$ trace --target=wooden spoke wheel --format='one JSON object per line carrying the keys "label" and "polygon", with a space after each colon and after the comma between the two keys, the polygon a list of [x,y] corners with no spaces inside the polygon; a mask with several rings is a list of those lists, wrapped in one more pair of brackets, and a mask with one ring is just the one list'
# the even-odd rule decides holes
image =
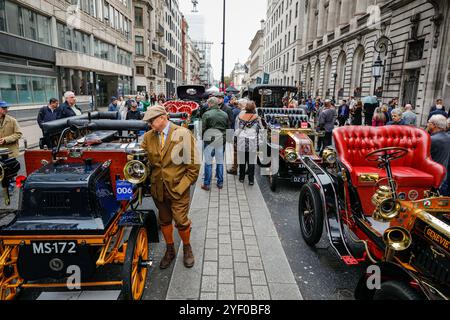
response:
{"label": "wooden spoke wheel", "polygon": [[302,235],[306,243],[310,246],[315,246],[320,240],[322,235],[324,219],[322,204],[319,192],[315,185],[308,183],[302,187],[300,192],[299,205],[299,210],[298,210],[300,226]]}
{"label": "wooden spoke wheel", "polygon": [[147,279],[148,271],[149,247],[147,231],[144,227],[133,227],[129,239],[128,239],[124,265],[123,268],[123,287],[122,291],[124,300],[141,300],[145,289],[145,284]]}
{"label": "wooden spoke wheel", "polygon": [[279,173],[275,173],[275,174],[270,173],[269,178],[269,180],[270,188],[272,192],[276,192],[278,184],[279,177]]}

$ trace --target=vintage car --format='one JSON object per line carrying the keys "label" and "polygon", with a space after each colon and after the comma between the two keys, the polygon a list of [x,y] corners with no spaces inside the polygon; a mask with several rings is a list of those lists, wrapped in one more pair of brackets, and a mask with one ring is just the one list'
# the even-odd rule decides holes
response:
{"label": "vintage car", "polygon": [[0,148],[0,180],[3,190],[4,204],[9,207],[11,199],[9,187],[14,180],[18,173],[20,169],[20,164],[16,159],[11,157],[11,153],[12,153],[9,149],[5,148]]}
{"label": "vintage car", "polygon": [[[140,208],[143,197],[149,196],[149,168],[146,152],[141,149],[134,137],[122,136],[119,132],[134,131],[147,131],[147,124],[141,121],[130,121],[110,120],[111,116],[106,114],[104,119],[99,118],[81,119],[77,117],[46,123],[43,129],[55,133],[65,126],[55,147],[50,150],[25,150],[26,176],[16,177],[16,184],[20,191],[19,209],[11,212],[9,222],[0,228],[0,300],[14,299],[21,289],[32,288],[67,288],[67,279],[73,271],[74,278],[72,286],[81,288],[113,286],[121,287],[123,299],[139,300],[143,296],[147,276],[152,263],[149,251],[149,243],[158,242],[158,232],[155,212]],[[121,278],[113,281],[91,281],[96,271],[109,264],[123,265]]]}
{"label": "vintage car", "polygon": [[403,300],[432,299],[449,300],[450,293],[450,198],[438,196],[438,189],[446,175],[446,169],[430,159],[430,136],[423,130],[406,126],[372,127],[361,127],[351,126],[336,129],[333,133],[336,149],[328,148],[323,154],[323,166],[319,165],[309,157],[300,158],[315,181],[302,186],[299,199],[299,217],[301,234],[308,245],[315,246],[321,238],[324,224],[332,247],[346,265],[373,265],[361,278],[355,292],[355,297],[359,299],[399,299]]}
{"label": "vintage car", "polygon": [[[301,184],[308,182],[308,172],[299,158],[307,155],[319,163],[323,160],[316,154],[314,145],[315,133],[307,115],[303,109],[283,108],[283,99],[289,99],[298,91],[295,87],[264,85],[258,85],[248,87],[247,97],[256,103],[258,107],[257,111],[262,120],[263,125],[267,132],[267,149],[259,153],[259,165],[263,167],[268,166],[270,167],[268,176],[271,190],[275,192],[280,179],[291,181],[292,183]],[[274,154],[272,152],[278,153],[278,157]]]}
{"label": "vintage car", "polygon": [[[196,85],[186,85],[182,86],[177,86],[177,94],[178,100],[165,102],[164,106],[165,106],[167,111],[173,115],[173,118],[171,116],[171,121],[179,125],[188,127],[192,130],[194,127],[194,121],[199,119],[200,104],[206,90],[204,86]],[[183,116],[176,117],[174,116],[178,114]],[[182,119],[177,121],[173,121],[174,119]]]}

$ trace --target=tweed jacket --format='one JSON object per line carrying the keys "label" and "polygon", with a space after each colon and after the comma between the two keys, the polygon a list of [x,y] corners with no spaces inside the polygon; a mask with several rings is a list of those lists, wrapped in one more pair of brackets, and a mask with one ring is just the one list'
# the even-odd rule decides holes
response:
{"label": "tweed jacket", "polygon": [[7,148],[12,152],[11,157],[17,157],[19,154],[19,141],[22,136],[21,129],[16,119],[6,114],[2,124],[0,122],[0,138],[5,139],[5,144],[0,146],[0,148]]}
{"label": "tweed jacket", "polygon": [[188,129],[175,125],[171,123],[168,137],[164,148],[161,152],[159,134],[154,130],[147,132],[144,136],[141,147],[148,152],[149,161],[151,169],[151,193],[153,198],[162,203],[164,199],[164,185],[172,198],[179,200],[198,179],[201,164],[194,136]]}

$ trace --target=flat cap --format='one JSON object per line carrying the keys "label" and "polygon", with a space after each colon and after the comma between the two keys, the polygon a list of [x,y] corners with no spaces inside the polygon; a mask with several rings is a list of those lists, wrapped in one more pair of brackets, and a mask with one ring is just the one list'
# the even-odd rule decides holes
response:
{"label": "flat cap", "polygon": [[145,114],[143,120],[144,121],[149,121],[163,115],[168,115],[167,111],[166,111],[165,107],[161,106],[156,106],[149,108],[149,109]]}
{"label": "flat cap", "polygon": [[214,97],[220,98],[224,98],[225,96],[226,95],[222,92],[218,92],[214,94]]}

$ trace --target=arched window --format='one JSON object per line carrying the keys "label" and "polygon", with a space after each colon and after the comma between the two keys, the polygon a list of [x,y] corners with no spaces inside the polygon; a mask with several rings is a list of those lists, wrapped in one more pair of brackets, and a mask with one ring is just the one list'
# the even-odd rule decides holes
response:
{"label": "arched window", "polygon": [[352,85],[351,89],[352,89],[351,93],[356,97],[361,97],[362,95],[363,77],[364,71],[365,51],[363,46],[358,46],[355,51],[354,56],[352,72]]}
{"label": "arched window", "polygon": [[321,61],[317,60],[315,65],[314,74],[314,88],[313,93],[316,97],[320,95],[320,69],[321,67],[320,62]]}
{"label": "arched window", "polygon": [[311,95],[312,95],[312,91],[311,86],[312,88],[311,77],[311,65],[309,62],[306,68],[306,77],[305,81],[306,85],[305,87],[305,91],[307,91],[308,96]]}
{"label": "arched window", "polygon": [[337,95],[335,96],[342,98],[344,97],[345,76],[346,69],[347,59],[346,53],[342,51],[339,56],[337,62],[337,72],[336,70],[337,76],[336,85]]}
{"label": "arched window", "polygon": [[333,82],[330,86],[330,82],[332,78],[331,75],[332,61],[331,56],[328,56],[325,62],[324,75],[324,93],[325,97],[330,98],[333,96],[332,91]]}

